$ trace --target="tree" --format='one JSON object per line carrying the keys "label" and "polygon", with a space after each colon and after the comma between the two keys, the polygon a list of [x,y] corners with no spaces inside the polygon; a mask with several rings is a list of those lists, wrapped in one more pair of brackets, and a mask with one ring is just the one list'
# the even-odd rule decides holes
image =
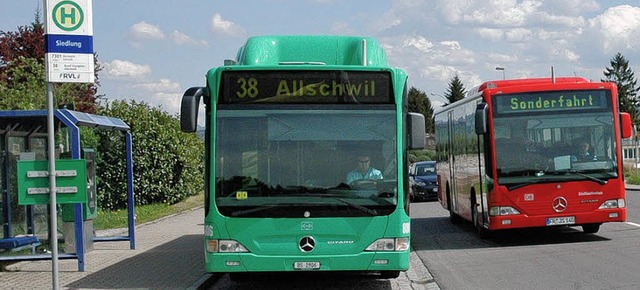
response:
{"label": "tree", "polygon": [[409,112],[414,112],[423,114],[425,117],[425,129],[426,133],[434,133],[434,124],[433,115],[434,111],[432,107],[431,103],[429,99],[425,93],[411,86],[408,93],[408,108]]}
{"label": "tree", "polygon": [[[449,84],[449,86],[445,95],[445,97],[449,100],[449,104],[459,100],[463,99],[465,96],[466,92],[462,83],[458,75],[456,74],[452,79]],[[445,106],[448,105],[448,104],[445,104]]]}
{"label": "tree", "polygon": [[638,92],[640,89],[637,85],[637,81],[634,76],[634,73],[629,66],[628,60],[619,52],[610,60],[611,67],[607,67],[604,73],[605,79],[602,79],[603,82],[616,82],[618,89],[618,94],[620,110],[629,113],[631,116],[634,124],[639,124],[638,111],[637,107],[639,103],[637,97]]}
{"label": "tree", "polygon": [[[44,76],[45,48],[44,26],[40,20],[40,13],[36,11],[35,20],[30,25],[18,27],[18,31],[0,31],[0,98],[3,99],[0,109],[7,110],[30,109],[45,109],[46,105]],[[96,113],[97,89],[99,82],[98,73],[102,68],[99,64],[96,53],[94,54],[95,76],[95,83],[58,83],[54,84],[54,94],[57,98],[56,102],[57,106],[65,105],[70,103],[74,105],[75,110],[91,113]],[[31,103],[26,102],[35,98],[40,98]],[[25,95],[29,96],[27,100],[24,99]],[[44,101],[37,101],[44,98]]]}

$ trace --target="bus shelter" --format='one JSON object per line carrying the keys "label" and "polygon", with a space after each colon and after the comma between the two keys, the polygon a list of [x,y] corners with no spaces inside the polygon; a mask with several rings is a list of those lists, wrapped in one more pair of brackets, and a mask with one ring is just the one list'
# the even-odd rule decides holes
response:
{"label": "bus shelter", "polygon": [[[2,225],[2,239],[0,239],[0,250],[10,251],[32,247],[32,255],[16,255],[0,256],[0,261],[45,260],[53,259],[51,254],[37,254],[35,250],[40,241],[36,232],[36,227],[45,223],[49,238],[52,230],[47,218],[52,211],[47,204],[27,205],[19,205],[16,196],[16,164],[18,160],[47,160],[47,110],[21,110],[19,111],[0,111],[0,175],[2,179],[0,183],[2,191],[0,195],[0,221]],[[59,259],[78,259],[78,271],[84,271],[84,259],[87,242],[129,241],[131,249],[135,249],[135,222],[134,217],[132,139],[129,126],[121,119],[64,109],[54,110],[55,134],[64,133],[66,148],[57,147],[57,156],[63,155],[72,160],[86,159],[87,177],[95,172],[95,162],[93,149],[81,148],[80,127],[111,130],[121,132],[125,139],[127,191],[128,229],[127,235],[121,236],[95,237],[92,229],[85,228],[85,221],[97,215],[95,181],[87,180],[87,203],[76,203],[59,205],[63,210],[63,219],[73,226],[69,231],[73,237],[72,242],[75,253],[65,253],[58,255]],[[56,156],[56,165],[61,160]],[[14,209],[24,207],[25,211]],[[14,220],[18,216],[23,217],[18,220]]]}

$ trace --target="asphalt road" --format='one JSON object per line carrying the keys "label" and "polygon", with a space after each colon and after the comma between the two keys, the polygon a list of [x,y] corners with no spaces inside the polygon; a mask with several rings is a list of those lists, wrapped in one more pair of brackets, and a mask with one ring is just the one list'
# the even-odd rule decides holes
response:
{"label": "asphalt road", "polygon": [[640,289],[640,225],[640,191],[627,191],[628,215],[626,223],[605,223],[597,234],[584,234],[580,227],[516,230],[502,232],[491,239],[483,240],[479,238],[470,224],[452,225],[448,219],[448,213],[437,202],[412,204],[412,242],[415,251],[426,266],[441,289]]}

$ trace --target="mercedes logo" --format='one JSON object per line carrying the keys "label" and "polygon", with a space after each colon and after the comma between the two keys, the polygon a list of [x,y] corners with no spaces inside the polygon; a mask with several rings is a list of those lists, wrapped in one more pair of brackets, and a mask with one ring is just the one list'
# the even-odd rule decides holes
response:
{"label": "mercedes logo", "polygon": [[299,247],[302,252],[312,252],[315,247],[316,242],[315,242],[314,238],[310,236],[306,236],[301,239],[299,243]]}
{"label": "mercedes logo", "polygon": [[557,212],[562,212],[566,210],[568,202],[567,201],[564,197],[558,197],[553,200],[552,205],[553,209]]}

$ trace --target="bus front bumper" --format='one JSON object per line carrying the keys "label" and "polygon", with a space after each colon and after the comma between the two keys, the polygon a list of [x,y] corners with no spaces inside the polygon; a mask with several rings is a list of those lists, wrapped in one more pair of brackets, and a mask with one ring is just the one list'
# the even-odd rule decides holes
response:
{"label": "bus front bumper", "polygon": [[531,216],[523,214],[498,216],[490,216],[490,230],[513,229],[518,228],[537,227],[560,226],[577,226],[591,224],[600,224],[610,222],[622,222],[626,221],[626,212],[625,208],[616,208],[612,209],[598,210],[594,212],[580,213],[570,213],[564,214],[560,213],[553,215],[541,215]]}
{"label": "bus front bumper", "polygon": [[298,271],[402,271],[408,270],[410,256],[408,251],[402,252],[365,252],[353,255],[325,256],[313,256],[309,255],[293,256],[262,256],[249,253],[206,253],[206,262],[207,272],[275,272]]}

